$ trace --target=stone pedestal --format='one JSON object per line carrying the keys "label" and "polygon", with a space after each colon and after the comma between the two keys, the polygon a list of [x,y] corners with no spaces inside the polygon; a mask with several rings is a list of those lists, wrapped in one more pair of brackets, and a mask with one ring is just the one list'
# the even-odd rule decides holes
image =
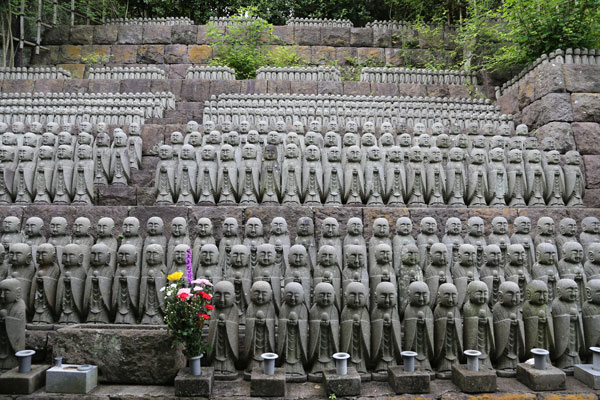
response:
{"label": "stone pedestal", "polygon": [[190,369],[186,367],[180,370],[175,379],[174,383],[176,396],[187,397],[205,397],[210,398],[214,381],[214,371],[212,367],[202,367],[202,375],[198,376],[195,376],[190,373]]}
{"label": "stone pedestal", "polygon": [[564,390],[566,386],[566,374],[561,370],[552,366],[547,366],[547,369],[543,370],[538,370],[533,367],[535,366],[525,363],[521,363],[517,365],[517,379],[534,391],[549,391]]}
{"label": "stone pedestal", "polygon": [[24,373],[19,373],[17,367],[6,372],[0,376],[0,394],[30,394],[34,392],[45,385],[46,377],[46,370],[51,367],[48,365],[33,365],[30,372]]}
{"label": "stone pedestal", "polygon": [[388,367],[388,382],[392,389],[397,394],[411,394],[430,393],[430,373],[423,371],[405,372],[402,366],[396,366],[392,367]]}
{"label": "stone pedestal", "polygon": [[86,394],[88,393],[97,386],[98,376],[98,367],[94,366],[86,371],[81,371],[77,370],[78,365],[73,365],[63,364],[63,367],[52,367],[46,371],[46,391],[56,393],[81,394]]}
{"label": "stone pedestal", "polygon": [[496,374],[494,370],[488,370],[470,371],[463,365],[456,366],[453,366],[451,379],[453,383],[459,387],[462,392],[469,393],[487,393],[496,391]]}
{"label": "stone pedestal", "polygon": [[275,372],[274,375],[265,375],[262,370],[257,368],[252,371],[251,376],[251,380],[250,395],[253,397],[286,397],[286,378],[284,368],[275,368]]}
{"label": "stone pedestal", "polygon": [[324,372],[324,380],[326,388],[328,394],[333,394],[338,397],[355,396],[360,395],[361,383],[361,378],[360,376],[354,367],[348,367],[347,375],[339,375],[333,370]]}
{"label": "stone pedestal", "polygon": [[600,371],[592,369],[592,364],[579,364],[574,366],[574,374],[575,378],[586,384],[586,385],[595,390],[600,389]]}

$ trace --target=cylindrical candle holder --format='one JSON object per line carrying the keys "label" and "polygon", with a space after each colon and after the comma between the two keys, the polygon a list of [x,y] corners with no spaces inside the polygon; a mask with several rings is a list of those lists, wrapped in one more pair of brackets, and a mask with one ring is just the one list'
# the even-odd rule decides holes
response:
{"label": "cylindrical candle holder", "polygon": [[31,371],[32,357],[36,352],[33,350],[22,350],[15,353],[18,361],[18,373],[26,373]]}
{"label": "cylindrical candle holder", "polygon": [[534,368],[540,370],[544,370],[546,369],[547,359],[549,352],[548,350],[537,348],[535,348],[531,350],[531,352],[534,356]]}
{"label": "cylindrical candle holder", "polygon": [[473,371],[475,372],[479,371],[479,357],[481,356],[481,352],[476,350],[465,350],[464,353],[467,358],[467,368],[469,371]]}
{"label": "cylindrical candle holder", "polygon": [[55,361],[54,366],[57,367],[62,368],[62,362],[63,358],[61,357],[55,357],[54,360]]}
{"label": "cylindrical candle holder", "polygon": [[403,351],[402,350],[401,355],[403,359],[403,367],[405,372],[414,372],[415,368],[415,359],[417,355],[417,353],[412,351]]}
{"label": "cylindrical candle holder", "polygon": [[591,347],[589,348],[592,352],[593,356],[592,368],[595,370],[600,371],[600,347]]}
{"label": "cylindrical candle holder", "polygon": [[347,375],[347,361],[350,357],[349,353],[340,352],[338,353],[333,354],[333,358],[335,359],[336,371],[337,375]]}
{"label": "cylindrical candle holder", "polygon": [[275,367],[275,361],[278,357],[278,355],[274,353],[264,353],[260,355],[263,360],[263,371],[265,375],[274,375]]}

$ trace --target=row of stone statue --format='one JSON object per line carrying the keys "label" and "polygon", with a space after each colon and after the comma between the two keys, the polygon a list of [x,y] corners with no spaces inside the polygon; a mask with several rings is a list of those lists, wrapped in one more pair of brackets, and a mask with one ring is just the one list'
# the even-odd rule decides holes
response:
{"label": "row of stone statue", "polygon": [[408,84],[429,84],[452,85],[477,85],[477,76],[475,72],[468,73],[464,71],[452,70],[436,70],[432,69],[377,67],[366,67],[361,70],[360,81],[368,82],[381,83]]}
{"label": "row of stone statue", "polygon": [[348,19],[334,19],[312,18],[302,18],[292,17],[287,20],[286,23],[287,26],[310,27],[329,27],[346,28],[350,28],[354,27],[352,21]]}
{"label": "row of stone statue", "polygon": [[61,68],[53,67],[0,67],[0,80],[15,79],[31,80],[44,79],[67,79],[71,78],[71,73],[68,71]]}
{"label": "row of stone statue", "polygon": [[122,18],[108,19],[103,23],[106,25],[193,25],[194,21],[187,17],[166,17],[160,18],[154,17],[156,18]]}
{"label": "row of stone statue", "polygon": [[496,97],[498,98],[503,94],[518,87],[519,83],[525,79],[535,74],[535,73],[541,65],[554,64],[571,64],[594,65],[600,65],[600,49],[575,49],[569,48],[565,50],[558,49],[548,54],[543,54],[525,68],[518,74],[502,85],[502,87],[496,87]]}
{"label": "row of stone statue", "polygon": [[81,122],[102,123],[113,125],[127,125],[133,123],[140,124],[144,124],[146,121],[145,113],[143,109],[136,107],[121,107],[117,109],[112,109],[105,107],[100,108],[96,107],[31,107],[12,107],[0,107],[0,122],[4,122],[8,124],[16,122],[22,122],[28,124],[35,122],[46,124],[52,122],[60,124],[72,124],[79,125]]}
{"label": "row of stone statue", "polygon": [[167,73],[163,70],[154,66],[146,66],[144,67],[104,67],[90,68],[88,75],[88,79],[167,79]]}
{"label": "row of stone statue", "polygon": [[261,80],[279,80],[302,81],[341,81],[341,75],[339,70],[335,67],[319,66],[314,67],[261,67],[256,72],[256,79]]}
{"label": "row of stone statue", "polygon": [[412,28],[412,24],[408,21],[398,20],[373,20],[375,21],[368,22],[365,26],[368,28],[374,28],[378,29],[379,28],[393,30],[407,30]]}
{"label": "row of stone statue", "polygon": [[231,17],[215,17],[211,16],[209,19],[208,24],[209,25],[217,27],[224,27],[234,25],[241,25],[241,26],[254,24],[258,21],[265,21],[261,18],[256,16],[242,16],[244,17],[237,16],[233,18]]}
{"label": "row of stone statue", "polygon": [[235,75],[235,70],[229,67],[223,66],[190,66],[186,71],[186,79],[214,80],[236,80]]}

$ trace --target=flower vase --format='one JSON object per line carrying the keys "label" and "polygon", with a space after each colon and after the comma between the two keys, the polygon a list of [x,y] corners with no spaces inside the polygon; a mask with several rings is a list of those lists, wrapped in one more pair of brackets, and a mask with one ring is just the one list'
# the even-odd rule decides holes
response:
{"label": "flower vase", "polygon": [[196,376],[200,376],[202,375],[201,366],[201,358],[204,356],[202,355],[194,357],[189,357],[188,360],[191,375]]}

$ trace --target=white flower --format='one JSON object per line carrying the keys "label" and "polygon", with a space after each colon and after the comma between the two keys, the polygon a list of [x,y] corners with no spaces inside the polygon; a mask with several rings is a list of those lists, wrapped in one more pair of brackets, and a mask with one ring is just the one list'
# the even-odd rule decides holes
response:
{"label": "white flower", "polygon": [[162,287],[160,290],[160,292],[164,292],[166,289],[166,287]]}

